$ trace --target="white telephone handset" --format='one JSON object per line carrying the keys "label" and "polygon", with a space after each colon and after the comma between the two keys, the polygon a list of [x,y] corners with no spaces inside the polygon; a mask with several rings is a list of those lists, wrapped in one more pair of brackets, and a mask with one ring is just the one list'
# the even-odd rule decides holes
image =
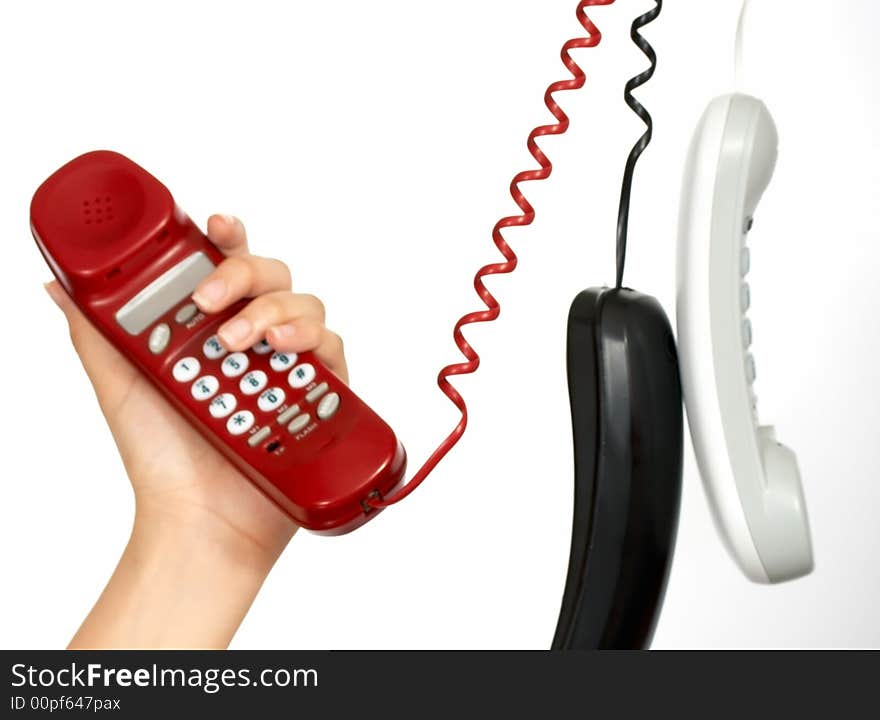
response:
{"label": "white telephone handset", "polygon": [[753,582],[779,582],[808,574],[813,568],[811,538],[796,455],[776,440],[774,428],[759,425],[753,386],[755,375],[750,322],[746,316],[750,303],[749,288],[745,281],[750,262],[746,238],[758,204],[773,175],[777,156],[778,135],[772,117],[761,100],[739,93],[718,98],[711,103],[699,125],[691,147],[685,173],[679,236],[678,331],[683,390],[697,462],[719,530],[737,564]]}

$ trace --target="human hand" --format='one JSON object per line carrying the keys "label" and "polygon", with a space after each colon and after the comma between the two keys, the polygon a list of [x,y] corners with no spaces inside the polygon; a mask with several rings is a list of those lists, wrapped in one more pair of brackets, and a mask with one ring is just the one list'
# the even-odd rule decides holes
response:
{"label": "human hand", "polygon": [[[224,574],[230,582],[224,594],[235,593],[231,585],[240,580],[247,590],[239,602],[230,597],[232,616],[243,615],[260,584],[296,529],[296,524],[239,472],[174,409],[157,389],[89,323],[57,282],[49,283],[47,291],[66,314],[74,346],[90,379],[135,491],[135,528],[127,552],[107,590],[115,599],[106,610],[118,614],[145,572],[167,574],[169,583],[180,584],[179,573],[192,580],[208,572],[208,584]],[[315,296],[292,293],[290,271],[281,261],[250,255],[245,229],[239,220],[214,214],[208,221],[208,237],[227,257],[197,288],[192,299],[206,313],[217,313],[243,298],[255,298],[217,331],[222,344],[230,351],[244,350],[265,337],[276,350],[294,352],[312,351],[333,372],[347,383],[347,371],[341,339],[324,326],[324,306]],[[222,645],[226,633],[203,638],[186,632],[150,636],[150,627],[126,627],[113,634],[92,632],[112,620],[102,611],[92,624],[87,619],[73,643],[93,646],[140,644],[184,646]],[[156,587],[153,599],[161,603],[169,599]],[[91,615],[101,610],[104,595]]]}

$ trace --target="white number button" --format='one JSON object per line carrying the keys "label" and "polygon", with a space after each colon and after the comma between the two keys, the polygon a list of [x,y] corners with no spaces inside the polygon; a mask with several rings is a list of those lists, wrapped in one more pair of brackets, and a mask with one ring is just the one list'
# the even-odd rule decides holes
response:
{"label": "white number button", "polygon": [[272,355],[270,362],[272,370],[279,372],[286,371],[295,365],[298,356],[294,353],[283,353],[279,352]]}
{"label": "white number button", "polygon": [[316,373],[315,369],[311,364],[305,363],[294,368],[289,375],[288,380],[290,386],[296,389],[302,388],[306,386],[314,380]]}
{"label": "white number button", "polygon": [[244,410],[232,415],[227,422],[227,430],[233,435],[241,435],[245,433],[254,425],[255,419],[253,414],[250,411]]}
{"label": "white number button", "polygon": [[263,339],[251,348],[256,354],[260,355],[264,355],[270,353],[274,350],[265,339]]}
{"label": "white number button", "polygon": [[219,388],[219,382],[217,378],[213,376],[205,376],[200,378],[192,385],[191,390],[192,395],[196,400],[203,401],[213,397],[217,392]]}
{"label": "white number button", "polygon": [[240,383],[241,392],[246,395],[254,395],[260,392],[266,387],[268,380],[266,373],[260,370],[256,370],[249,373],[243,377]]}
{"label": "white number button", "polygon": [[237,377],[243,375],[247,370],[249,366],[249,359],[247,355],[240,352],[236,352],[226,357],[221,366],[221,370],[226,377]]}
{"label": "white number button", "polygon": [[270,412],[276,409],[282,405],[285,399],[285,393],[282,388],[274,387],[267,390],[261,394],[258,400],[258,406],[261,411],[266,412]]}
{"label": "white number button", "polygon": [[195,357],[185,357],[177,362],[173,368],[172,373],[175,380],[182,383],[189,382],[195,379],[198,375],[201,369],[200,362]]}
{"label": "white number button", "polygon": [[203,344],[203,353],[208,359],[215,360],[224,357],[227,353],[227,351],[220,343],[217,336],[212,336]]}
{"label": "white number button", "polygon": [[215,418],[222,418],[226,417],[234,411],[237,405],[237,401],[234,395],[228,393],[224,393],[213,399],[209,407],[210,414]]}

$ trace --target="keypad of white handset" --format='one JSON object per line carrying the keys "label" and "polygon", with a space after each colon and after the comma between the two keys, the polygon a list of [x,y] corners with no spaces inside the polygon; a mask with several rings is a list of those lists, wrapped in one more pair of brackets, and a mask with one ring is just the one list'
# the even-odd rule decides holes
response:
{"label": "keypad of white handset", "polygon": [[[303,390],[315,381],[318,372],[312,364],[298,361],[296,353],[277,352],[264,340],[250,349],[256,356],[270,355],[268,371],[252,367],[250,353],[240,352],[229,353],[220,343],[215,335],[203,342],[201,357],[188,356],[177,361],[172,368],[172,375],[175,381],[189,385],[192,398],[206,403],[209,415],[216,420],[224,421],[226,430],[231,436],[245,436],[257,425],[257,430],[248,436],[248,444],[254,448],[272,435],[272,425],[276,423],[296,435],[315,423],[330,420],[340,407],[341,399],[338,393],[331,392],[327,382],[322,382],[309,390],[299,404],[287,403],[295,399],[296,391]],[[256,397],[258,414],[241,407],[243,397]],[[278,413],[273,416],[258,417],[262,414]]]}
{"label": "keypad of white handset", "polygon": [[744,349],[744,363],[746,379],[750,388],[752,409],[757,421],[757,399],[753,385],[756,379],[756,369],[754,357],[750,350],[753,339],[752,324],[746,314],[751,306],[751,291],[746,279],[750,270],[751,262],[750,251],[747,244],[748,234],[752,228],[753,224],[752,218],[748,218],[743,231],[743,245],[741,249],[739,268],[742,280],[741,289],[741,308],[744,316],[743,318],[742,333]]}

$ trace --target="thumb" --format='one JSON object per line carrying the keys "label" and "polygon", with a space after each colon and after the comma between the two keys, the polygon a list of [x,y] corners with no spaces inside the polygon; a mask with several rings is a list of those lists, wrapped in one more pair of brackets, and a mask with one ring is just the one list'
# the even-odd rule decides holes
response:
{"label": "thumb", "polygon": [[55,279],[44,284],[44,288],[50,297],[62,310],[67,316],[70,309],[75,307],[72,300],[67,293]]}
{"label": "thumb", "polygon": [[86,345],[84,336],[90,331],[95,332],[91,325],[86,319],[65,290],[55,279],[43,285],[49,296],[65,315],[68,323],[72,340],[76,349],[80,353],[80,348]]}

